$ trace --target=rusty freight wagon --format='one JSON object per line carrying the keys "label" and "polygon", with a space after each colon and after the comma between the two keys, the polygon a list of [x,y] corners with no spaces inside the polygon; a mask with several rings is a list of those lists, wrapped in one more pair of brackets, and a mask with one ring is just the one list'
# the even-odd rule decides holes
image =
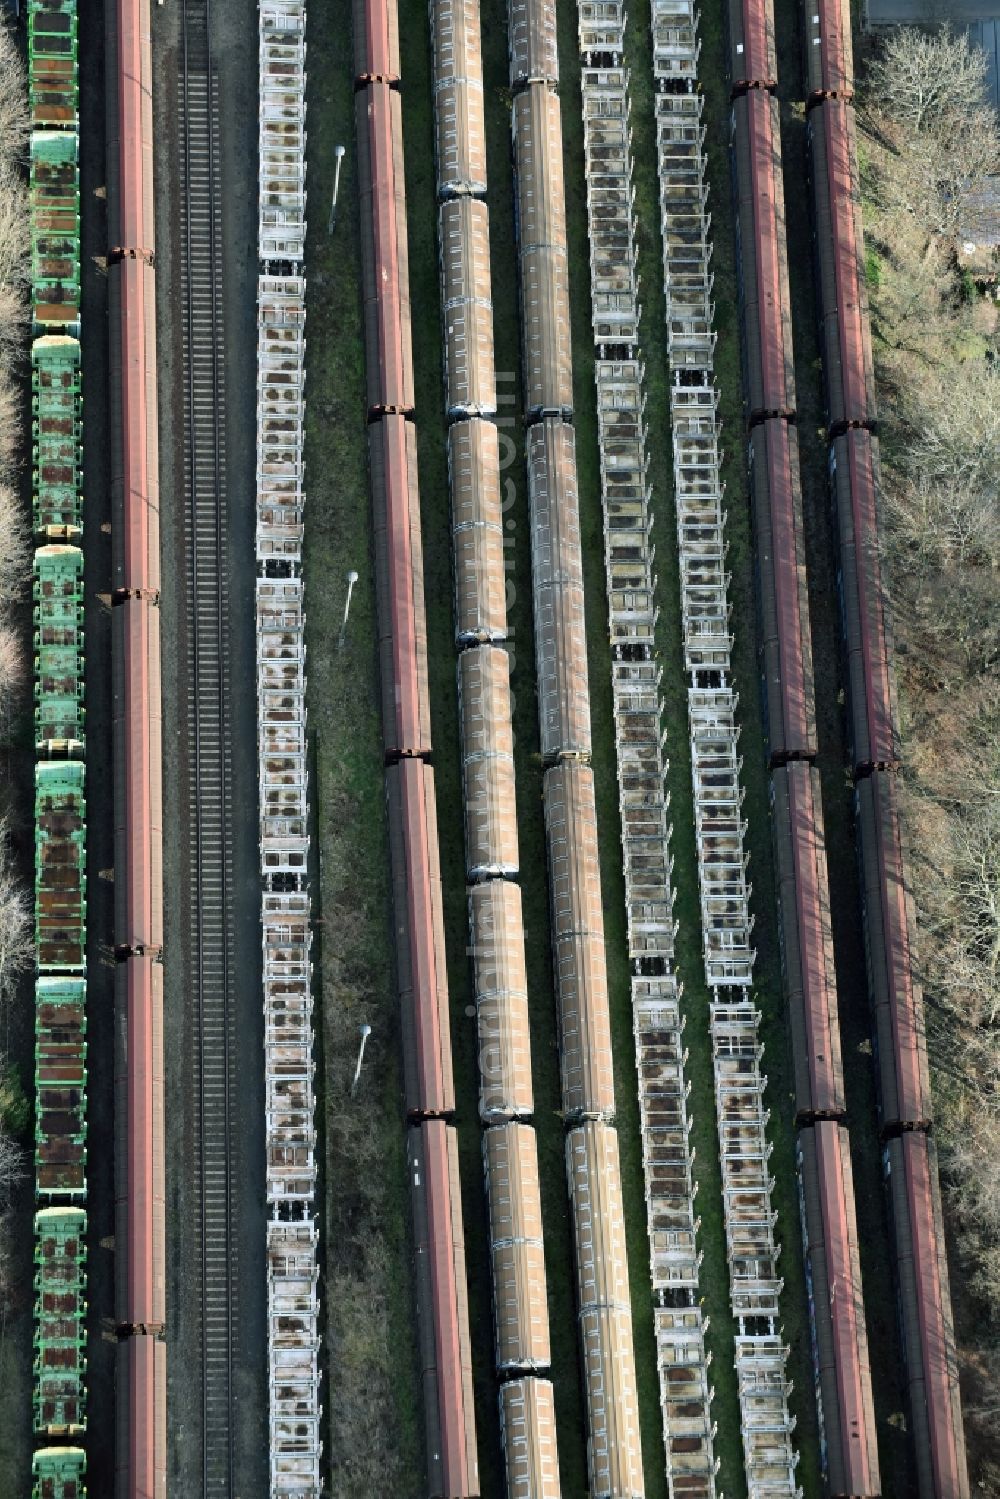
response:
{"label": "rusty freight wagon", "polygon": [[732,90],[738,93],[750,88],[773,89],[777,82],[777,64],[773,7],[767,0],[729,0],[728,9],[729,69]]}
{"label": "rusty freight wagon", "polygon": [[796,429],[784,420],[770,419],[751,430],[749,445],[750,494],[754,526],[758,625],[758,644],[765,726],[770,762],[776,764],[793,757],[811,758],[818,750],[815,706],[812,648],[799,469],[799,450]]}
{"label": "rusty freight wagon", "polygon": [[86,1143],[87,1029],[85,1007],[86,986],[82,976],[40,976],[36,979],[35,1120],[36,1198],[55,1203],[82,1203],[86,1197]]}
{"label": "rusty freight wagon", "polygon": [[959,1386],[958,1367],[938,1181],[938,1165],[935,1143],[923,1132],[910,1131],[888,1142],[883,1153],[883,1167],[895,1243],[898,1308],[904,1354],[904,1372],[917,1461],[917,1499],[970,1499]]}
{"label": "rusty freight wagon", "polygon": [[83,973],[85,965],[86,909],[84,766],[78,762],[37,764],[35,778],[35,898],[36,948],[38,966],[46,972]]}
{"label": "rusty freight wagon", "polygon": [[873,361],[866,291],[862,216],[853,109],[848,103],[830,97],[817,104],[807,115],[815,215],[815,247],[822,346],[830,436],[834,436],[848,427],[872,425],[876,418]]}
{"label": "rusty freight wagon", "polygon": [[737,246],[742,309],[744,386],[747,414],[751,424],[769,417],[794,415],[796,399],[781,158],[779,105],[777,99],[765,91],[755,88],[735,99],[732,106],[732,147],[735,169]]}
{"label": "rusty freight wagon", "polygon": [[41,758],[51,755],[62,758],[82,757],[84,738],[83,554],[76,546],[44,546],[35,552],[33,591],[35,633],[34,638],[34,710],[36,754]]}
{"label": "rusty freight wagon", "polygon": [[822,1122],[800,1131],[797,1142],[801,1217],[806,1265],[815,1377],[821,1422],[821,1455],[830,1496],[878,1496],[881,1492],[866,1324],[863,1308],[857,1222],[849,1141],[846,1128],[833,1122]]}
{"label": "rusty freight wagon", "polygon": [[793,1059],[796,1114],[800,1117],[840,1117],[846,1109],[823,815],[819,771],[803,761],[774,769],[770,786],[773,840],[779,901],[779,935]]}
{"label": "rusty freight wagon", "polygon": [[932,1104],[928,1067],[922,993],[915,972],[913,944],[914,916],[904,870],[904,857],[895,778],[880,771],[859,782],[854,795],[869,985],[876,1046],[881,1123],[883,1130],[928,1126],[932,1118]]}
{"label": "rusty freight wagon", "polygon": [[851,12],[850,0],[810,0],[805,8],[803,36],[807,93],[810,103],[831,96],[848,101],[854,96],[854,71]]}
{"label": "rusty freight wagon", "polygon": [[433,770],[420,759],[404,759],[386,769],[385,777],[393,893],[394,941],[401,1012],[406,1103],[410,1116],[445,1115],[454,1109],[446,965]]}
{"label": "rusty freight wagon", "polygon": [[398,414],[373,422],[369,429],[369,465],[372,502],[384,749],[388,756],[421,755],[430,752],[431,736],[422,548],[417,477],[416,437],[414,427]]}
{"label": "rusty freight wagon", "polygon": [[355,95],[361,213],[362,281],[366,350],[368,415],[412,412],[414,401],[401,103],[399,94],[384,81],[371,81]]}
{"label": "rusty freight wagon", "polygon": [[424,1393],[429,1499],[475,1499],[479,1494],[463,1226],[456,1135],[442,1121],[430,1121],[413,1128],[407,1137],[416,1262],[417,1318]]}
{"label": "rusty freight wagon", "polygon": [[878,500],[878,441],[865,430],[851,429],[833,441],[829,456],[829,478],[839,546],[838,583],[843,644],[846,657],[847,716],[849,747],[854,774],[898,766],[900,758],[897,707],[891,661],[891,630],[880,554]]}

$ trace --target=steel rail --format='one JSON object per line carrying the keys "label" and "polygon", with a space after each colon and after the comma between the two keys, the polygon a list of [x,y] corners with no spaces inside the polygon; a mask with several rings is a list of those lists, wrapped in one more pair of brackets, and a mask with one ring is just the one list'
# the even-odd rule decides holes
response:
{"label": "steel rail", "polygon": [[[218,291],[220,266],[217,100],[209,34],[210,0],[186,0],[182,12],[183,61],[181,110],[182,188],[184,195],[184,248],[182,270],[186,338],[185,511],[189,566],[187,612],[190,635],[188,718],[193,749],[195,830],[192,867],[198,1141],[197,1161],[202,1361],[202,1478],[204,1499],[229,1499],[235,1480],[234,1349],[236,1274],[230,1120],[233,1012],[230,1001],[231,879],[230,748],[226,682],[227,606],[225,526],[222,325]],[[204,78],[204,96],[194,80]]]}

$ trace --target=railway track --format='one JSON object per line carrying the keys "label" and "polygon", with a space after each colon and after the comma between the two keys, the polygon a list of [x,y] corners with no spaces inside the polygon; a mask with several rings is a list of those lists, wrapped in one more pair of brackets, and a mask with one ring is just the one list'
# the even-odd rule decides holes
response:
{"label": "railway track", "polygon": [[186,607],[188,637],[187,710],[192,826],[190,847],[191,1001],[195,1031],[191,1078],[195,1103],[196,1254],[197,1302],[202,1347],[201,1376],[203,1499],[220,1499],[233,1493],[235,1448],[234,1363],[238,1274],[234,1220],[231,1121],[235,1033],[231,759],[232,745],[228,706],[228,601],[226,533],[221,201],[218,90],[209,41],[208,0],[184,0],[178,106],[181,152],[185,530],[187,572]]}

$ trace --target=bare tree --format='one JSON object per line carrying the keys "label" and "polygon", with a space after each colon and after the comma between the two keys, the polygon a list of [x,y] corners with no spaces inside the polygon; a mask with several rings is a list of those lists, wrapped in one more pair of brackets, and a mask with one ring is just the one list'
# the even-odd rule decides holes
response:
{"label": "bare tree", "polygon": [[8,730],[16,696],[24,681],[24,660],[19,633],[11,624],[0,622],[0,740]]}
{"label": "bare tree", "polygon": [[21,434],[16,393],[10,380],[0,371],[0,482],[13,478],[16,468],[20,445]]}
{"label": "bare tree", "polygon": [[31,567],[31,543],[29,523],[23,507],[11,487],[0,483],[0,624],[11,607],[23,597]]}
{"label": "bare tree", "polygon": [[881,55],[869,66],[866,96],[882,115],[897,120],[904,129],[918,133],[945,133],[958,120],[968,119],[986,104],[986,54],[970,45],[968,37],[945,26],[933,33],[905,27],[890,30]]}
{"label": "bare tree", "polygon": [[13,38],[4,19],[0,15],[0,152],[7,161],[16,161],[22,154],[27,142],[30,126],[28,111],[26,81],[23,67]]}
{"label": "bare tree", "polygon": [[23,1153],[13,1138],[0,1125],[0,1202],[5,1203],[9,1200],[11,1189],[23,1176]]}
{"label": "bare tree", "polygon": [[31,965],[34,958],[32,902],[26,889],[15,874],[10,853],[10,843],[6,820],[0,822],[0,1007],[9,1002],[19,978]]}
{"label": "bare tree", "polygon": [[867,115],[881,139],[891,144],[896,160],[890,173],[879,174],[878,191],[883,208],[897,215],[907,215],[925,228],[929,237],[924,254],[930,254],[934,235],[953,242],[963,225],[971,200],[1000,168],[1000,122],[986,98],[986,56],[966,38],[945,27],[932,34],[904,27],[891,32],[881,57],[871,65],[866,93]]}

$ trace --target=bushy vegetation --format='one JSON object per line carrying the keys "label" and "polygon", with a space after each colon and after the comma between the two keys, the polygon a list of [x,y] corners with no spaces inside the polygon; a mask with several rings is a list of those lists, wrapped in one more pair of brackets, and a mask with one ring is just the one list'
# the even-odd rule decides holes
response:
{"label": "bushy vegetation", "polygon": [[[22,448],[22,408],[20,384],[28,333],[27,291],[30,271],[27,197],[24,170],[29,127],[25,74],[12,35],[0,18],[0,740],[7,735],[16,694],[23,678],[24,662],[15,609],[23,595],[30,566],[30,535],[16,489]],[[30,896],[15,874],[6,824],[0,819],[0,1307],[6,1295],[10,1194],[25,1170],[24,1154],[16,1139],[27,1129],[27,1105],[18,1075],[10,1070],[4,1050],[6,1012],[21,976],[33,959]]]}
{"label": "bushy vegetation", "polygon": [[947,28],[934,32],[896,31],[868,72],[862,118],[869,263],[877,257],[878,275],[869,274],[881,411],[886,570],[892,593],[905,753],[905,801],[936,1107],[936,1134],[942,1150],[970,1456],[979,1494],[1000,1495],[1000,1473],[995,1454],[996,1389],[1000,1376],[1000,905],[1000,617],[996,605],[1000,560],[1000,315],[988,284],[983,295],[960,260],[963,224],[970,204],[1000,171],[1000,122],[986,101],[984,56]]}

